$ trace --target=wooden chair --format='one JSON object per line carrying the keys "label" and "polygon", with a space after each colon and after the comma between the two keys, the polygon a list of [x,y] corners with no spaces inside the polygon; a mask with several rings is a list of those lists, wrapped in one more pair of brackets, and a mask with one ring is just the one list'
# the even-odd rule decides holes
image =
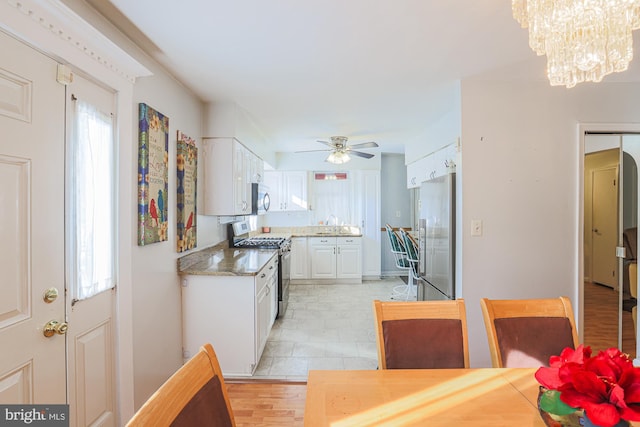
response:
{"label": "wooden chair", "polygon": [[128,423],[128,427],[148,426],[153,427],[165,426],[234,427],[235,423],[222,373],[216,356],[211,344],[206,344],[200,348],[199,352],[189,360],[162,385],[143,405]]}
{"label": "wooden chair", "polygon": [[567,297],[545,299],[493,300],[482,298],[481,304],[488,340],[493,368],[514,367],[531,367],[548,366],[550,356],[559,355],[565,347],[576,348],[579,343],[571,302]]}
{"label": "wooden chair", "polygon": [[379,369],[420,369],[443,368],[469,368],[468,342],[465,305],[462,299],[448,301],[438,301],[382,302],[378,300],[373,301],[375,321]]}

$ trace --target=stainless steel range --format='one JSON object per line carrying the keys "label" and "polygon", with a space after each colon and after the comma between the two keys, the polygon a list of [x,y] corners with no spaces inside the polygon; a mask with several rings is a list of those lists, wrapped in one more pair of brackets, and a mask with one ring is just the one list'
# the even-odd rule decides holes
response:
{"label": "stainless steel range", "polygon": [[288,304],[289,297],[291,240],[283,237],[268,237],[264,236],[248,237],[250,228],[248,222],[242,221],[228,225],[229,247],[261,249],[273,249],[278,251],[278,318],[282,317],[286,311]]}

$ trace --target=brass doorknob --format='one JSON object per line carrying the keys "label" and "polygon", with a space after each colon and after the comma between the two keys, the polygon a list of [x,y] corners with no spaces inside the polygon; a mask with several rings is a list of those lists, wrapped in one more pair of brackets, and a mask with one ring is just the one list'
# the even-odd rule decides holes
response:
{"label": "brass doorknob", "polygon": [[44,326],[43,331],[43,335],[48,338],[56,334],[62,335],[66,334],[69,325],[65,322],[59,322],[55,320],[51,320]]}

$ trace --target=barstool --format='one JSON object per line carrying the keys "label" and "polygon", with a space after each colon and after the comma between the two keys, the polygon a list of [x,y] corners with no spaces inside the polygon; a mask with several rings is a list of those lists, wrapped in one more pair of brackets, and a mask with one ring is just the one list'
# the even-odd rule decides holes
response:
{"label": "barstool", "polygon": [[419,255],[417,243],[415,241],[404,229],[400,228],[399,231],[400,237],[406,253],[406,258],[409,264],[409,279],[408,284],[410,287],[408,295],[412,296],[412,299],[417,297],[417,282],[419,275]]}
{"label": "barstool", "polygon": [[408,283],[405,285],[399,285],[394,287],[392,292],[391,299],[398,300],[408,300],[412,295],[413,284],[411,271],[411,265],[407,257],[406,252],[402,244],[400,239],[389,224],[385,225],[389,240],[391,251],[394,255],[396,267],[402,270],[409,270]]}

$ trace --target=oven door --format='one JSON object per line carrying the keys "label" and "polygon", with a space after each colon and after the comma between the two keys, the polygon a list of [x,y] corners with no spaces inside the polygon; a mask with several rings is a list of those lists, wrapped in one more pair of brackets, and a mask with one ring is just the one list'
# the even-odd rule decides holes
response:
{"label": "oven door", "polygon": [[278,276],[278,312],[277,317],[280,318],[284,316],[288,305],[290,280],[290,261],[291,253],[289,249],[280,254],[280,258]]}

